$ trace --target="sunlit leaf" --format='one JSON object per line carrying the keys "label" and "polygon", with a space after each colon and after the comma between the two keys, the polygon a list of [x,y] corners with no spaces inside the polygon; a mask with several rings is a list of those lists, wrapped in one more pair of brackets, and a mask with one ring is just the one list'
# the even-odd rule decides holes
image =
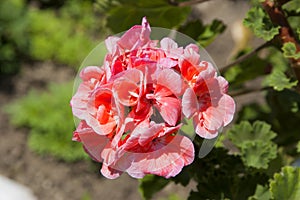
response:
{"label": "sunlit leaf", "polygon": [[244,121],[239,124],[234,125],[228,132],[228,136],[236,146],[241,147],[243,146],[245,142],[250,141],[269,141],[275,137],[276,137],[276,133],[273,132],[270,125],[266,123],[261,121],[256,121],[252,126],[248,121]]}
{"label": "sunlit leaf", "polygon": [[285,42],[282,48],[284,57],[298,59],[300,58],[300,52],[297,52],[297,50],[295,44],[291,42],[287,42],[286,44]]}
{"label": "sunlit leaf", "polygon": [[293,1],[288,1],[287,3],[283,5],[283,8],[288,11],[294,11],[296,13],[300,13],[300,9],[299,4],[300,4],[300,0],[291,0]]}
{"label": "sunlit leaf", "polygon": [[268,163],[272,160],[276,158],[277,154],[277,145],[273,143],[261,140],[259,141],[252,142],[250,141],[246,142],[245,141],[241,147],[241,155],[242,159],[246,166],[247,166],[260,169],[260,168],[267,169],[268,167]]}
{"label": "sunlit leaf", "polygon": [[237,155],[240,155],[243,161],[246,166],[260,169],[261,168],[266,169],[270,161],[276,158],[277,154],[277,145],[271,141],[276,135],[271,129],[270,125],[264,122],[260,121],[255,121],[252,126],[248,121],[244,121],[239,124],[233,126],[228,132],[228,137],[234,144],[234,145],[238,147],[240,151]]}
{"label": "sunlit leaf", "polygon": [[265,187],[261,185],[257,185],[256,190],[254,195],[248,198],[248,200],[270,200],[271,198],[271,194],[268,187]]}
{"label": "sunlit leaf", "polygon": [[288,78],[286,76],[282,71],[278,70],[274,70],[270,75],[266,76],[266,77],[264,81],[264,85],[272,87],[276,90],[279,91],[281,91],[285,89],[289,89],[297,85],[297,81],[292,81]]}
{"label": "sunlit leaf", "polygon": [[245,19],[244,20],[244,25],[252,29],[252,30],[256,36],[262,38],[267,41],[268,41],[274,38],[279,32],[279,27],[274,27],[270,20],[266,14],[261,7],[254,7],[249,10]]}
{"label": "sunlit leaf", "polygon": [[292,200],[299,200],[300,198],[300,168],[287,166],[283,167],[281,172],[279,173],[275,173],[273,180],[271,180],[270,185],[270,189],[272,196],[274,200],[281,200],[285,199]]}

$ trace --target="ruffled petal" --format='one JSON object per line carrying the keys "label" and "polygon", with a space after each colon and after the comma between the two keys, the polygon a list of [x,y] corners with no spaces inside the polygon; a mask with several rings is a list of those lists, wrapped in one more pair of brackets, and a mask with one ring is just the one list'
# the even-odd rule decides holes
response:
{"label": "ruffled petal", "polygon": [[150,40],[150,33],[151,31],[150,26],[145,17],[144,16],[142,23],[142,25],[138,25],[134,26],[131,28],[126,32],[124,34],[117,43],[121,48],[129,50],[133,50],[143,46],[149,42]]}
{"label": "ruffled petal", "polygon": [[156,100],[160,103],[157,106],[158,109],[161,115],[165,122],[171,126],[175,126],[179,120],[180,119],[181,111],[181,103],[179,99],[172,97],[161,97],[158,101],[158,99]]}
{"label": "ruffled petal", "polygon": [[186,137],[180,135],[172,136],[170,135],[166,137],[172,137],[172,141],[170,142],[162,148],[158,144],[158,149],[152,152],[147,152],[138,154],[134,154],[134,158],[131,158],[129,162],[132,162],[131,166],[126,170],[128,174],[132,176],[132,177],[141,178],[147,174],[153,174],[161,176],[168,178],[173,177],[180,173],[183,167],[190,164],[194,159],[194,150],[193,143]]}
{"label": "ruffled petal", "polygon": [[91,127],[87,125],[85,121],[81,121],[78,126],[74,134],[76,137],[80,138],[80,140],[83,145],[86,152],[95,160],[99,162],[102,162],[101,153],[102,151],[109,141],[105,136],[102,136],[96,133],[95,132]]}
{"label": "ruffled petal", "polygon": [[163,69],[159,74],[157,78],[157,84],[165,87],[169,89],[174,95],[178,96],[182,94],[183,88],[183,81],[180,75],[173,70],[169,69]]}
{"label": "ruffled petal", "polygon": [[198,106],[196,94],[194,92],[191,88],[187,88],[182,98],[182,111],[184,115],[188,118],[191,118],[198,110]]}

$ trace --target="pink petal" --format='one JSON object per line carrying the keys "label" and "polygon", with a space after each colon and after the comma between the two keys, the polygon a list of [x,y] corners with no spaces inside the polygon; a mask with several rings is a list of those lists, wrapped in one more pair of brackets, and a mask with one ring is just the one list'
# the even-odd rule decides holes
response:
{"label": "pink petal", "polygon": [[204,122],[203,120],[203,125],[206,129],[211,130],[217,130],[224,126],[224,120],[225,114],[222,110],[215,107],[209,107],[206,111],[202,112],[203,114]]}
{"label": "pink petal", "polygon": [[167,50],[176,49],[178,48],[178,44],[173,40],[170,38],[166,37],[164,38],[160,41],[160,45],[163,50]]}
{"label": "pink petal", "polygon": [[138,103],[143,91],[143,73],[139,70],[135,69],[131,69],[122,74],[122,76],[114,81],[113,90],[116,100],[120,102],[122,104],[126,106],[133,106],[137,104]]}
{"label": "pink petal", "polygon": [[197,98],[194,92],[191,88],[187,88],[182,98],[182,111],[184,115],[188,118],[192,117],[198,110],[198,107]]}
{"label": "pink petal", "polygon": [[235,103],[233,99],[233,98],[226,94],[225,93],[221,99],[220,98],[218,109],[222,110],[223,118],[224,126],[228,125],[233,119],[235,111]]}
{"label": "pink petal", "polygon": [[119,177],[120,177],[123,172],[124,171],[120,171],[113,168],[103,163],[102,166],[101,171],[102,175],[109,179],[115,179]]}
{"label": "pink petal", "polygon": [[190,62],[190,63],[194,65],[198,65],[200,61],[199,49],[197,45],[193,44],[189,44],[184,50],[184,58]]}
{"label": "pink petal", "polygon": [[200,122],[199,117],[200,116],[196,116],[193,118],[195,130],[196,134],[203,138],[207,139],[211,139],[216,137],[218,134],[218,130],[210,130],[206,129],[203,125],[203,121],[201,120]]}
{"label": "pink petal", "polygon": [[199,64],[199,66],[204,68],[206,70],[201,71],[199,75],[202,79],[206,80],[211,78],[215,78],[217,75],[216,69],[213,66],[210,62],[205,61],[201,61]]}
{"label": "pink petal", "polygon": [[83,144],[84,148],[89,155],[95,160],[99,162],[102,162],[101,153],[104,148],[109,141],[105,136],[102,136],[95,133],[93,129],[89,126],[87,125],[85,121],[81,121],[76,130],[74,133],[75,134],[80,138],[80,140]]}
{"label": "pink petal", "polygon": [[181,95],[182,94],[183,82],[183,81],[180,75],[173,70],[171,69],[163,69],[159,74],[157,78],[157,84],[160,85],[161,85],[169,89],[174,94],[177,96]]}
{"label": "pink petal", "polygon": [[165,121],[167,123],[172,126],[175,126],[180,118],[181,112],[181,102],[177,98],[171,97],[161,97],[158,101],[158,99],[156,100],[160,103],[157,106],[158,109],[162,117]]}
{"label": "pink petal", "polygon": [[168,178],[173,177],[180,173],[183,167],[191,163],[194,159],[194,150],[193,143],[186,137],[179,135],[173,136],[168,137],[173,137],[172,141],[162,148],[159,145],[159,149],[155,150],[155,151],[136,154],[134,156],[129,162],[131,162],[131,166],[127,169],[127,173],[132,176],[137,178],[141,178],[147,174],[153,174],[161,176]]}
{"label": "pink petal", "polygon": [[80,73],[80,78],[84,81],[90,81],[91,79],[95,79],[99,81],[101,81],[102,78],[105,74],[104,70],[100,67],[96,66],[89,66],[84,68],[83,68]]}
{"label": "pink petal", "polygon": [[183,52],[183,48],[181,47],[178,48],[178,44],[173,40],[171,38],[165,37],[167,38],[163,38],[160,42],[161,49],[165,50],[166,56],[167,54],[167,57],[178,59],[178,58],[182,57]]}
{"label": "pink petal", "polygon": [[219,77],[217,78],[221,89],[222,93],[227,93],[228,91],[228,83],[226,79],[221,76],[217,76]]}
{"label": "pink petal", "polygon": [[178,61],[174,60],[170,58],[161,58],[163,59],[159,59],[158,63],[161,68],[166,69],[174,67],[178,64]]}
{"label": "pink petal", "polygon": [[143,46],[148,42],[150,41],[150,33],[151,31],[150,26],[145,17],[144,16],[142,23],[142,25],[138,25],[134,26],[131,28],[122,36],[118,42],[118,44],[121,48],[125,49],[130,50],[136,49]]}
{"label": "pink petal", "polygon": [[95,132],[101,135],[107,135],[111,133],[113,131],[117,124],[116,123],[116,119],[114,119],[114,114],[118,114],[116,110],[112,110],[112,104],[114,103],[114,99],[112,97],[112,92],[110,89],[104,88],[98,88],[89,99],[89,101],[87,107],[87,114],[85,118],[86,121],[89,126],[92,127]]}
{"label": "pink petal", "polygon": [[114,84],[114,88],[117,100],[122,104],[126,106],[133,106],[137,104],[139,100],[140,93],[139,86],[135,83],[131,81],[123,80],[125,81],[119,81]]}
{"label": "pink petal", "polygon": [[118,49],[118,45],[117,44],[118,40],[120,40],[120,38],[113,36],[108,37],[105,41],[105,44],[107,49],[110,54],[115,55]]}

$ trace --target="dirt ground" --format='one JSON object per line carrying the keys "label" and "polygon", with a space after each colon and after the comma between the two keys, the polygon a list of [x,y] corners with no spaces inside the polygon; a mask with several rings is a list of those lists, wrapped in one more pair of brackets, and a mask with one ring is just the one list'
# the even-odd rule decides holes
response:
{"label": "dirt ground", "polygon": [[[34,88],[44,90],[49,82],[63,82],[74,79],[75,75],[74,71],[67,67],[54,65],[53,63],[48,62],[44,63],[36,63],[32,65],[27,64],[23,66],[20,74],[12,77],[0,77],[0,174],[12,179],[30,188],[38,199],[45,200],[82,200],[89,199],[96,200],[106,199],[119,200],[124,199],[133,200],[137,200],[141,199],[138,189],[138,181],[125,174],[117,180],[108,180],[101,176],[97,168],[90,163],[85,161],[69,164],[55,160],[51,157],[42,157],[36,154],[29,149],[26,144],[27,136],[29,131],[23,128],[18,129],[10,125],[8,116],[3,111],[3,106],[8,103],[27,94],[30,89]],[[247,10],[247,6],[244,1],[233,2],[221,0],[217,0],[213,3],[203,4],[199,9],[202,17],[207,21],[217,17],[229,25],[227,31],[212,44],[207,49],[210,54],[219,66],[224,66],[234,45],[230,35],[232,24],[237,20],[243,18]],[[155,197],[159,199],[176,192],[182,199],[186,198],[191,188],[185,188],[175,185],[169,185]],[[72,134],[70,132],[70,140]],[[248,97],[243,99],[249,99]]]}

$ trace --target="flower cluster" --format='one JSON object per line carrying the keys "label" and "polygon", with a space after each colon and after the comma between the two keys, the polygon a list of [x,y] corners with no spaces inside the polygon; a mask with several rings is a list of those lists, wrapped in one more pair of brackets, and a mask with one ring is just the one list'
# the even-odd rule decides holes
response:
{"label": "flower cluster", "polygon": [[121,37],[109,37],[105,42],[108,52],[102,67],[92,66],[84,68],[80,73],[81,83],[71,101],[72,110],[74,115],[81,120],[73,136],[73,140],[83,143],[84,148],[91,157],[102,164],[101,173],[108,178],[117,178],[125,171],[132,177],[141,178],[147,174],[154,174],[168,178],[176,176],[183,168],[194,160],[194,147],[192,141],[187,137],[180,134],[181,123],[182,119],[193,119],[195,131],[198,135],[204,138],[212,138],[217,136],[219,129],[226,125],[232,120],[235,108],[235,104],[232,98],[226,94],[228,85],[227,81],[217,74],[213,66],[209,63],[200,59],[198,45],[192,44],[185,47],[178,47],[177,43],[169,38],[165,38],[160,41],[155,41],[150,39],[151,28],[144,17],[142,24],[134,26]]}

